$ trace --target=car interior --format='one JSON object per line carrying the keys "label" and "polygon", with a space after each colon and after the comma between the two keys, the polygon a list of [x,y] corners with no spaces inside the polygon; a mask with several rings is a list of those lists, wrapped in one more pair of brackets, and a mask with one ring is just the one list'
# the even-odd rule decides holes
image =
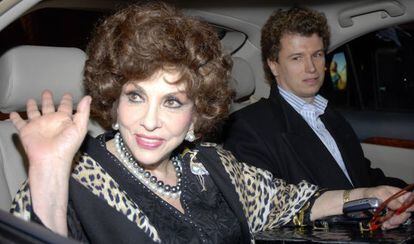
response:
{"label": "car interior", "polygon": [[[27,178],[27,163],[15,129],[8,119],[8,113],[15,111],[24,112],[27,99],[34,98],[39,102],[41,93],[45,88],[54,92],[55,104],[65,92],[70,92],[74,97],[75,104],[83,96],[82,81],[83,66],[86,56],[82,45],[33,38],[28,28],[24,35],[17,34],[15,26],[22,26],[22,33],[34,20],[33,15],[42,11],[69,11],[69,13],[98,13],[90,25],[85,23],[85,33],[90,34],[94,21],[131,1],[101,0],[76,1],[54,0],[0,0],[0,194],[0,209],[8,211],[12,200],[20,185]],[[414,0],[390,0],[372,1],[368,0],[350,1],[309,0],[297,1],[282,0],[270,1],[207,1],[209,2],[179,0],[171,2],[185,9],[186,13],[202,19],[216,27],[221,39],[224,49],[232,55],[234,65],[230,84],[237,93],[231,108],[232,112],[268,96],[270,88],[265,81],[262,67],[260,49],[260,31],[263,24],[274,9],[290,7],[294,4],[309,6],[325,13],[331,29],[331,45],[327,53],[334,54],[349,42],[374,31],[414,21]],[[404,111],[364,110],[353,110],[339,109],[353,127],[361,140],[366,157],[370,159],[374,167],[381,167],[387,175],[398,177],[410,183],[414,182],[414,118],[414,109]],[[72,29],[81,28],[78,22],[64,21],[67,28],[59,31],[77,34]],[[89,130],[94,137],[104,130],[95,122],[91,120]],[[388,138],[388,141],[399,142],[397,146],[378,142],[375,138]],[[51,38],[59,33],[48,33],[45,38]],[[34,25],[39,33],[42,25]],[[50,18],[40,23],[51,22]],[[25,41],[19,37],[26,35]]]}

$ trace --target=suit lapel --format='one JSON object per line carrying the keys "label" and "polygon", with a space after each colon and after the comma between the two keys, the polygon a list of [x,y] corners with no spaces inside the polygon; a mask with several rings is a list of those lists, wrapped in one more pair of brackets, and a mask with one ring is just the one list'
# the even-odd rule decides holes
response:
{"label": "suit lapel", "polygon": [[345,166],[352,181],[355,187],[361,185],[360,181],[361,177],[357,169],[359,165],[352,165],[352,162],[357,162],[353,158],[353,154],[346,145],[350,141],[350,135],[343,132],[348,130],[342,127],[343,122],[338,120],[338,118],[331,109],[327,108],[325,114],[321,118],[327,129],[335,139],[337,145],[343,159]]}
{"label": "suit lapel", "polygon": [[279,94],[279,93],[276,89],[270,98],[273,107],[278,109],[272,109],[274,116],[284,118],[285,131],[282,135],[283,139],[290,149],[296,156],[301,167],[312,181],[311,183],[322,185],[326,185],[327,183],[319,179],[335,179],[334,185],[347,185],[351,186],[348,180],[333,157],[323,143],[306,122]]}

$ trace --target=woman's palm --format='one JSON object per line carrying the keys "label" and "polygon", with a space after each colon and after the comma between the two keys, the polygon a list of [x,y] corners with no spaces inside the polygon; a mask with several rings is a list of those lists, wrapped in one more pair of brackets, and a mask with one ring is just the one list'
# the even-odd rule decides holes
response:
{"label": "woman's palm", "polygon": [[69,95],[64,95],[56,112],[53,103],[52,94],[46,90],[42,95],[42,113],[40,113],[34,100],[28,100],[27,107],[28,121],[23,120],[17,113],[13,113],[9,116],[17,129],[24,148],[31,164],[30,166],[42,166],[40,165],[32,165],[43,163],[54,164],[49,161],[65,162],[71,162],[73,157],[80,146],[87,132],[87,123],[89,116],[89,111],[90,97],[83,98],[79,104],[75,115],[72,111],[72,97]]}

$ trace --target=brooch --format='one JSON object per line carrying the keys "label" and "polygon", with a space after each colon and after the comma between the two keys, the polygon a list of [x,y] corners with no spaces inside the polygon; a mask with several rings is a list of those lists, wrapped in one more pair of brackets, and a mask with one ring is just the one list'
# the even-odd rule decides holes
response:
{"label": "brooch", "polygon": [[190,167],[191,171],[197,178],[202,188],[201,191],[202,192],[207,190],[204,177],[202,176],[204,175],[208,175],[209,173],[205,168],[203,164],[195,162],[195,156],[197,152],[198,151],[195,151],[190,153]]}
{"label": "brooch", "polygon": [[210,174],[208,172],[202,164],[200,163],[193,162],[193,160],[191,160],[190,163],[190,168],[192,173],[196,175],[206,175]]}

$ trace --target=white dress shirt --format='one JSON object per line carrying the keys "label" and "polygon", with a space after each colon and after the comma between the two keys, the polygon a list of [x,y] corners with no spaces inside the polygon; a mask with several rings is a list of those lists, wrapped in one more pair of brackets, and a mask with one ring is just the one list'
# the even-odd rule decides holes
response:
{"label": "white dress shirt", "polygon": [[336,143],[334,139],[326,128],[322,121],[321,122],[320,116],[323,115],[325,110],[327,106],[328,100],[319,95],[315,97],[312,103],[308,103],[299,97],[290,92],[289,92],[278,86],[281,95],[302,117],[312,129],[323,143],[328,150],[336,161],[338,165],[341,169],[351,184],[353,183],[350,178],[344,163],[343,159]]}

